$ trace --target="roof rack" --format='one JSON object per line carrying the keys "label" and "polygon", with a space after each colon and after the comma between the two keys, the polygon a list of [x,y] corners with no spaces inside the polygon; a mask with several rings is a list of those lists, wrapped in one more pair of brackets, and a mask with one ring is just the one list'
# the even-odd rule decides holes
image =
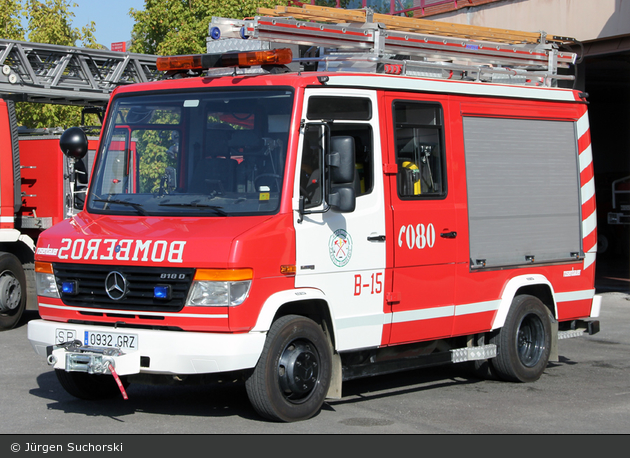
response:
{"label": "roof rack", "polygon": [[[306,62],[318,61],[321,67],[328,70],[357,69],[413,76],[441,77],[505,83],[550,86],[556,85],[558,80],[575,80],[574,75],[558,73],[558,68],[568,68],[576,63],[577,53],[559,51],[560,46],[577,42],[570,38],[554,36],[550,37],[545,32],[534,33],[456,24],[373,13],[372,9],[348,10],[307,5],[300,7],[277,6],[273,9],[259,8],[256,12],[261,15],[243,21],[215,17],[210,25],[210,38],[251,38],[271,42],[315,46],[329,48],[325,55],[320,52],[319,58],[303,57],[294,60]],[[373,63],[362,66],[356,63],[363,61]]]}

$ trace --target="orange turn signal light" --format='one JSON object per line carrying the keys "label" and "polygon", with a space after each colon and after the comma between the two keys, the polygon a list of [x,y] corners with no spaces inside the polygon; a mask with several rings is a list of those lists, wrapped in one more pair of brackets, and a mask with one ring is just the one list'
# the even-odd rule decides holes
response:
{"label": "orange turn signal light", "polygon": [[295,265],[281,265],[280,268],[280,272],[283,274],[288,274],[286,275],[294,274],[296,273],[296,269],[297,270]]}
{"label": "orange turn signal light", "polygon": [[42,273],[50,274],[54,274],[53,267],[51,263],[45,262],[36,261],[35,264],[35,272]]}
{"label": "orange turn signal light", "polygon": [[195,281],[244,281],[253,279],[253,269],[249,268],[244,268],[240,269],[197,269],[194,278]]}

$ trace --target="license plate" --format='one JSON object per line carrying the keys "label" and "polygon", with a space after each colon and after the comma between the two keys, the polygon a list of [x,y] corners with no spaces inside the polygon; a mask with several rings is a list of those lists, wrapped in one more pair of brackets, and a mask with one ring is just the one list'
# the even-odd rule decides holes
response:
{"label": "license plate", "polygon": [[84,331],[83,343],[84,345],[100,347],[117,348],[128,350],[138,350],[138,336],[134,334],[130,334],[107,332]]}

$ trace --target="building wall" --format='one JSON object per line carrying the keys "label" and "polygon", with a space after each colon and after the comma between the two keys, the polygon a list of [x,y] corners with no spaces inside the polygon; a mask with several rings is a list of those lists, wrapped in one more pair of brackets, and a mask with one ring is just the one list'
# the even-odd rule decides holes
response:
{"label": "building wall", "polygon": [[[575,38],[581,42],[630,34],[630,0],[505,0],[467,8],[462,8],[452,12],[427,17],[427,19],[464,24],[532,32],[544,31],[551,35]],[[458,1],[458,6],[466,2]]]}

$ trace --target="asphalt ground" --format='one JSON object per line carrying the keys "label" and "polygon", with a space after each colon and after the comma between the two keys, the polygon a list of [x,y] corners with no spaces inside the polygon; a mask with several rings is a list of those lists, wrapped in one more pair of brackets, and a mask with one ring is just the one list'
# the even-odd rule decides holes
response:
{"label": "asphalt ground", "polygon": [[[97,431],[102,434],[231,434],[235,432],[259,434],[545,434],[624,434],[630,431],[630,296],[622,292],[604,292],[600,319],[601,330],[598,334],[559,341],[560,362],[550,362],[540,381],[529,384],[509,383],[475,378],[463,365],[452,365],[368,378],[345,383],[341,400],[326,403],[320,414],[307,421],[289,424],[268,423],[259,418],[250,406],[242,382],[197,386],[164,386],[132,385],[127,389],[129,400],[118,398],[108,401],[84,401],[73,398],[61,388],[54,373],[42,358],[35,354],[26,337],[26,322],[15,329],[0,333],[1,405],[0,422],[3,434],[21,434],[35,432],[46,434],[72,433],[87,434]],[[26,320],[38,318],[36,312],[27,311]]]}

